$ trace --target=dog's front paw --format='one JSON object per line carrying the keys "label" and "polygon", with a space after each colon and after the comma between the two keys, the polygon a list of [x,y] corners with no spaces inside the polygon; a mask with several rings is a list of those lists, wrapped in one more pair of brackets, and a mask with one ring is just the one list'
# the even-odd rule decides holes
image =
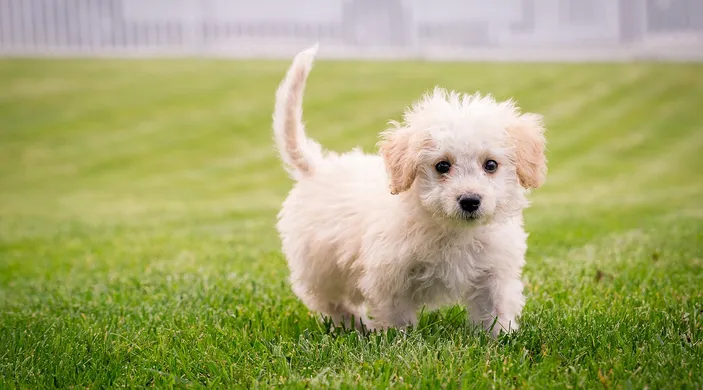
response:
{"label": "dog's front paw", "polygon": [[364,309],[363,323],[369,331],[376,331],[392,329],[404,330],[411,326],[416,325],[418,320],[415,307],[411,304],[407,302],[391,301],[375,304],[367,304]]}

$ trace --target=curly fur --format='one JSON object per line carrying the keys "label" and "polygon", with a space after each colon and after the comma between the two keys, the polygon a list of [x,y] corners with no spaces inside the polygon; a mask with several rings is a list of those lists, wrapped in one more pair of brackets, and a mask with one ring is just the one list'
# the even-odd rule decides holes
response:
{"label": "curly fur", "polygon": [[[543,183],[546,172],[544,129],[540,115],[522,114],[512,101],[498,102],[490,96],[452,92],[437,87],[407,109],[401,122],[391,122],[390,128],[382,133],[378,155],[368,155],[356,150],[341,154],[326,152],[315,142],[306,137],[302,120],[302,93],[317,50],[316,46],[298,54],[278,90],[274,120],[274,134],[282,160],[297,181],[283,205],[277,226],[290,270],[290,281],[294,292],[310,309],[332,318],[336,323],[376,329],[407,326],[417,323],[417,311],[425,306],[431,309],[450,304],[461,303],[467,306],[472,321],[483,326],[494,334],[517,329],[517,321],[525,302],[521,277],[528,238],[523,227],[522,210],[528,206],[527,192]],[[457,200],[465,194],[481,196],[481,205],[475,212],[466,213]],[[452,163],[449,173],[439,174],[434,167],[441,159]],[[499,169],[491,174],[482,167],[488,158],[498,162]]]}

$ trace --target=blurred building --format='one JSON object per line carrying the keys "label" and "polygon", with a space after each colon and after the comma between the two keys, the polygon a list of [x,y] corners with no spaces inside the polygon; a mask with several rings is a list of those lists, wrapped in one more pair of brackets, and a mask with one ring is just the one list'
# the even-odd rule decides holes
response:
{"label": "blurred building", "polygon": [[0,55],[122,55],[135,56],[186,55],[287,57],[304,46],[319,41],[324,47],[321,55],[348,57],[453,58],[542,58],[553,56],[560,58],[615,58],[650,57],[695,59],[703,56],[703,0],[331,0],[0,0]]}

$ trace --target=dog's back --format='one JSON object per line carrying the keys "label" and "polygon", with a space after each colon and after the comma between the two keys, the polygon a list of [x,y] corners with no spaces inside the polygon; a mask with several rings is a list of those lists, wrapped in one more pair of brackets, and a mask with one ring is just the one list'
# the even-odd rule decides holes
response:
{"label": "dog's back", "polygon": [[[284,165],[296,182],[281,210],[277,227],[282,240],[283,250],[291,271],[291,283],[295,292],[310,308],[334,317],[345,315],[354,310],[349,307],[358,304],[362,298],[356,291],[357,271],[354,266],[355,260],[359,259],[363,237],[380,224],[388,223],[387,220],[367,220],[372,216],[382,215],[396,204],[388,189],[388,179],[382,158],[375,155],[367,155],[358,150],[339,155],[334,153],[325,153],[318,143],[306,136],[302,119],[302,99],[306,81],[309,74],[317,47],[313,47],[297,55],[277,91],[274,118],[274,136],[278,150]],[[369,214],[369,209],[379,209]]]}

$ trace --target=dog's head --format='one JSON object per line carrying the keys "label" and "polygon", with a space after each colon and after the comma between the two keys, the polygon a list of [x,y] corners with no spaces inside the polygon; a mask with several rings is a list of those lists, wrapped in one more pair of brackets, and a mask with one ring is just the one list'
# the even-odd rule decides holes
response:
{"label": "dog's head", "polygon": [[528,113],[522,115],[512,101],[497,102],[490,96],[460,94],[437,88],[405,111],[402,123],[392,122],[392,128],[382,133],[382,140],[379,144],[389,177],[391,193],[396,194],[408,191],[418,196],[423,206],[435,215],[466,221],[486,222],[502,216],[509,216],[526,207],[525,190],[539,187],[545,181],[546,167],[544,128],[541,116]]}

